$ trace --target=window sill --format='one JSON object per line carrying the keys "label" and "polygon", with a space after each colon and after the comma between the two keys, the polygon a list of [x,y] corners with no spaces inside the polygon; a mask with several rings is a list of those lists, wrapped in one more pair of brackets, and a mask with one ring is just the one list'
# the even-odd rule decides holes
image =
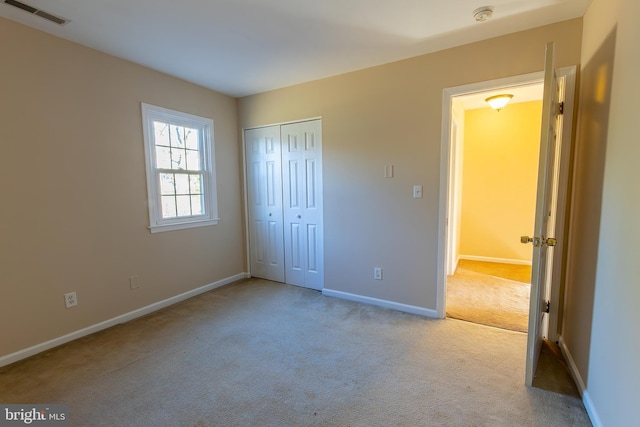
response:
{"label": "window sill", "polygon": [[154,233],[170,231],[207,226],[214,225],[218,224],[220,218],[206,220],[196,221],[177,222],[168,224],[156,225],[148,227],[151,233]]}

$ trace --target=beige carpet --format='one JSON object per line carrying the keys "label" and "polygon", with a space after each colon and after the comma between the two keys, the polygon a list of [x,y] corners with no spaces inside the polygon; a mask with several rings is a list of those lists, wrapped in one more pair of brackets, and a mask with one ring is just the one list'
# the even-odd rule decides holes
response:
{"label": "beige carpet", "polygon": [[527,266],[514,265],[461,260],[455,274],[447,277],[447,303],[446,313],[448,317],[521,332],[527,332],[530,291],[530,284],[522,281],[529,281],[531,268]]}
{"label": "beige carpet", "polygon": [[589,426],[588,417],[580,399],[524,386],[526,335],[450,319],[436,320],[323,296],[320,292],[259,280],[246,280],[220,288],[145,317],[70,343],[0,370],[0,403],[61,403],[70,405],[71,426],[368,426]]}

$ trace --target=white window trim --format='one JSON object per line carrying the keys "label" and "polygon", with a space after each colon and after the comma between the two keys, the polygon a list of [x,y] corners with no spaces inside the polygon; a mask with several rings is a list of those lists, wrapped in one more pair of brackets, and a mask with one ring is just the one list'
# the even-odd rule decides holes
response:
{"label": "white window trim", "polygon": [[[149,228],[152,233],[214,225],[218,223],[217,196],[215,165],[215,154],[213,132],[215,123],[211,119],[148,104],[141,103],[145,156],[149,217],[150,223]],[[204,158],[203,172],[204,206],[205,214],[191,217],[184,217],[163,219],[161,215],[159,175],[156,166],[156,155],[153,125],[154,120],[158,120],[200,129],[202,133],[203,152]]]}

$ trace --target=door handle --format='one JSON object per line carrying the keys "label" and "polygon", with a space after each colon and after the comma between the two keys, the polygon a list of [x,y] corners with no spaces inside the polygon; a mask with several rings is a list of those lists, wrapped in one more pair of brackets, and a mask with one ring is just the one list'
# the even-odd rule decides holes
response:
{"label": "door handle", "polygon": [[521,236],[521,243],[526,244],[532,242],[534,247],[539,247],[541,244],[541,239],[538,237]]}
{"label": "door handle", "polygon": [[526,244],[532,242],[533,242],[534,247],[538,247],[542,245],[546,245],[552,247],[557,245],[557,239],[553,238],[537,237],[521,236],[521,243]]}

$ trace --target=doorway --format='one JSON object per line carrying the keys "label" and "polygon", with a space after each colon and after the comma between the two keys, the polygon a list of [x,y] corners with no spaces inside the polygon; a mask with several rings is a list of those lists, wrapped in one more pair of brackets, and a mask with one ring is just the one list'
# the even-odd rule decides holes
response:
{"label": "doorway", "polygon": [[[460,208],[461,201],[455,190],[456,176],[460,174],[460,156],[456,155],[456,144],[452,144],[452,138],[456,133],[460,139],[461,127],[454,119],[453,99],[458,96],[476,94],[489,91],[535,84],[543,80],[544,72],[527,74],[443,89],[443,111],[439,202],[437,310],[438,317],[446,318],[447,275],[454,271],[456,258],[450,256],[459,244],[459,223],[455,214]],[[562,144],[558,146],[557,185],[554,189],[555,199],[554,210],[558,219],[555,234],[558,239],[551,262],[560,268],[554,268],[548,285],[549,314],[545,317],[548,322],[547,338],[554,342],[558,341],[562,326],[564,268],[561,267],[567,256],[565,242],[568,231],[564,221],[568,208],[571,155],[573,112],[576,77],[576,66],[557,68],[557,74],[563,82],[564,120],[567,125],[561,129]]]}
{"label": "doorway", "polygon": [[[446,316],[485,325],[527,333],[532,255],[531,248],[520,244],[519,237],[533,230],[535,211],[543,88],[541,80],[533,83],[494,89],[453,97],[451,142],[452,150],[451,194],[449,212],[452,234],[447,255],[447,299]],[[512,95],[511,102],[500,111],[495,111],[484,100],[499,93]]]}

